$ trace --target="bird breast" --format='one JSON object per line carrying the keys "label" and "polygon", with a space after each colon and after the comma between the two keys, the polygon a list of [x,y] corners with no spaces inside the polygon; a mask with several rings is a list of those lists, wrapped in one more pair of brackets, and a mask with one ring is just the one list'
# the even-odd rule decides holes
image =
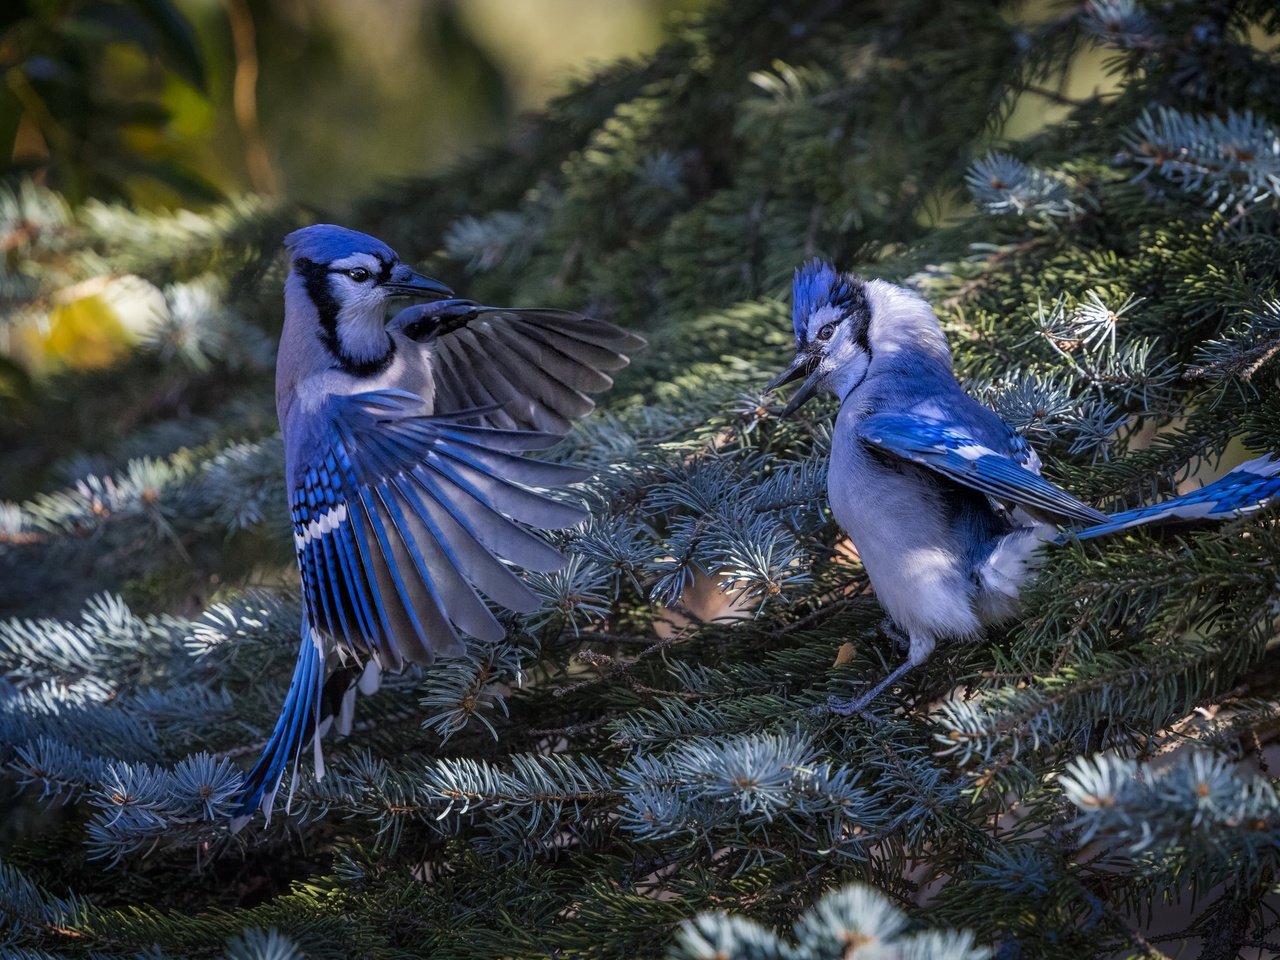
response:
{"label": "bird breast", "polygon": [[835,518],[858,552],[880,604],[898,625],[909,632],[934,636],[975,636],[982,630],[972,607],[972,583],[963,546],[958,542],[936,484],[928,482],[908,465],[873,457],[858,438],[856,413],[847,417],[843,407],[835,429],[828,483],[830,501]]}

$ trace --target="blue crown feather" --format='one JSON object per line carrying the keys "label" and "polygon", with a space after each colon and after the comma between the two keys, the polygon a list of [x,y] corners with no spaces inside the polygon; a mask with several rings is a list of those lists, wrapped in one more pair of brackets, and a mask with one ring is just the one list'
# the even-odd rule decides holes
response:
{"label": "blue crown feather", "polygon": [[342,259],[356,253],[368,253],[386,262],[393,262],[399,259],[394,250],[382,241],[367,234],[332,224],[317,224],[293,231],[285,237],[284,244],[294,259],[305,259],[322,264]]}
{"label": "blue crown feather", "polygon": [[830,263],[815,258],[805,262],[795,270],[793,285],[793,328],[798,346],[802,342],[807,319],[818,307],[831,301],[834,288],[838,285],[840,277],[837,271]]}

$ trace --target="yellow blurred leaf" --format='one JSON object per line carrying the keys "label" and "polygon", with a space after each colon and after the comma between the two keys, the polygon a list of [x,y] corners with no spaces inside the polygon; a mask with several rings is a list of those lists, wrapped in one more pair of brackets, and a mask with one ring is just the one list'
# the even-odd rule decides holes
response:
{"label": "yellow blurred leaf", "polygon": [[49,316],[47,323],[40,328],[30,327],[24,331],[28,356],[38,362],[53,363],[81,369],[108,366],[127,351],[132,339],[118,315],[101,295],[93,295],[55,306]]}

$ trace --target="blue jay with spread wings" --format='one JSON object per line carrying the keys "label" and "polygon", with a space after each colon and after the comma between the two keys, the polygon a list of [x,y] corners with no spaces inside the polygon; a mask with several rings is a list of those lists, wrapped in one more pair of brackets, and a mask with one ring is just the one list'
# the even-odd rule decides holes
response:
{"label": "blue jay with spread wings", "polygon": [[887,687],[930,656],[940,638],[977,638],[984,628],[1015,616],[1021,587],[1035,569],[1037,551],[1046,541],[1089,538],[1157,520],[1223,518],[1247,514],[1280,498],[1280,458],[1270,455],[1246,463],[1201,489],[1164,502],[1108,516],[1040,477],[1040,461],[1027,442],[995,413],[963,393],[954,376],[948,343],[930,306],[913,293],[881,280],[864,281],[817,260],[797,269],[793,289],[793,321],[797,350],[794,361],[766,390],[804,380],[782,413],[787,417],[820,390],[840,398],[831,447],[828,490],[833,516],[855,545],[878,600],[891,621],[891,633],[905,633],[909,659],[861,697],[830,701],[837,714],[861,713]]}
{"label": "blue jay with spread wings", "polygon": [[[566,561],[531,530],[570,527],[586,518],[583,508],[544,493],[585,478],[583,471],[519,455],[551,446],[594,405],[589,396],[612,385],[606,371],[622,368],[643,340],[608,323],[565,311],[494,308],[452,298],[449,288],[410,269],[384,242],[352,230],[324,223],[298,230],[284,240],[292,264],[285,287],[285,318],[277,362],[276,407],[285,443],[286,469],[303,603],[300,654],[282,712],[263,754],[247,778],[238,816],[270,810],[284,773],[310,738],[318,776],[324,775],[319,739],[331,722],[343,733],[350,730],[356,689],[372,693],[382,671],[464,652],[463,634],[494,641],[504,634],[488,603],[527,613],[538,601],[512,568],[554,572]],[[405,297],[436,301],[402,310],[387,322],[388,303]]]}

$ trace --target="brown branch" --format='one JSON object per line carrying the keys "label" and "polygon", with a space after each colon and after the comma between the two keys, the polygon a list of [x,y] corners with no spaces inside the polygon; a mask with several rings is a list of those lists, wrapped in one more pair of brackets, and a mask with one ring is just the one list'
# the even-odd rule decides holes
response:
{"label": "brown branch", "polygon": [[247,0],[224,0],[232,35],[235,64],[233,87],[233,110],[236,122],[244,142],[246,167],[254,189],[260,193],[271,194],[278,192],[278,179],[260,130],[256,96],[256,87],[259,75],[259,64],[256,46],[256,30]]}

